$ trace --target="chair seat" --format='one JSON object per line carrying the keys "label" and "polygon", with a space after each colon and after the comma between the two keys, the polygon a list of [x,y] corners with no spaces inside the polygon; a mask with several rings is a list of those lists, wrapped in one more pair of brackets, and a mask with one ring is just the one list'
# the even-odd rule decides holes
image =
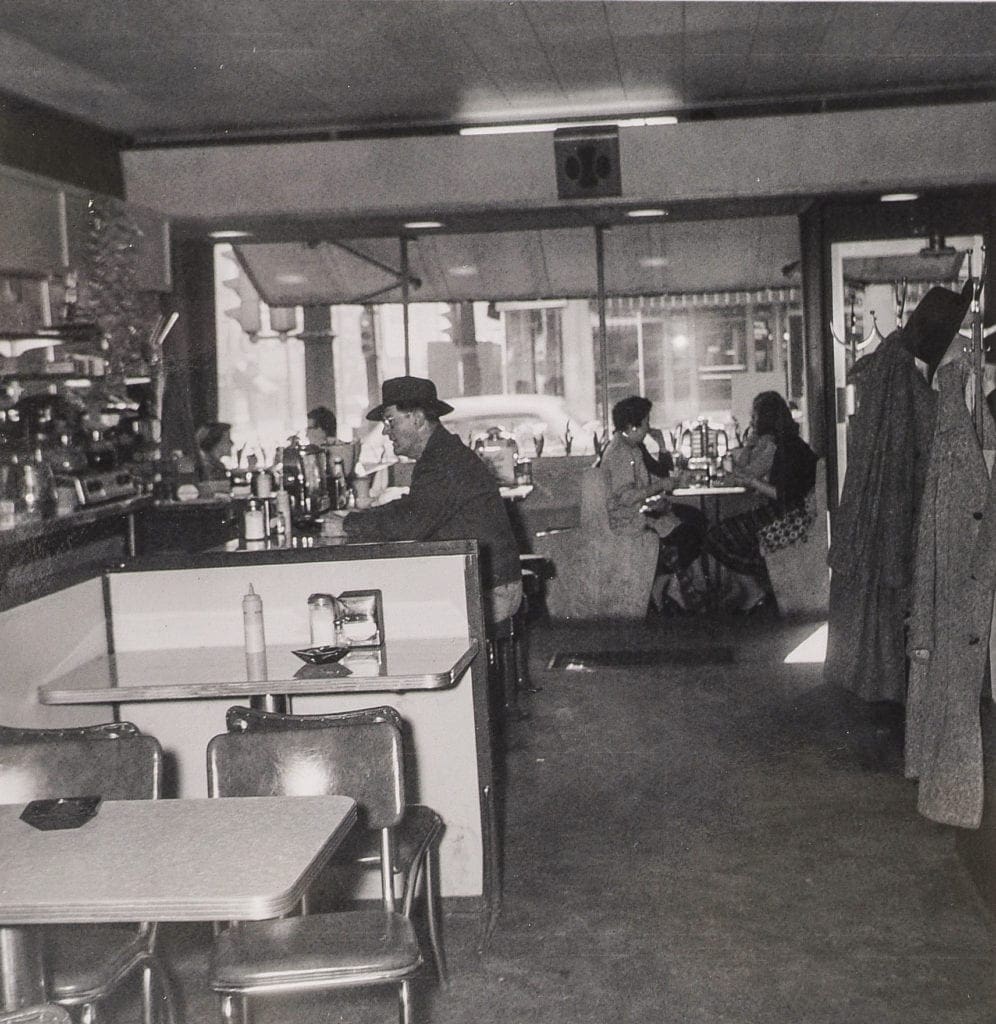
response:
{"label": "chair seat", "polygon": [[318,988],[397,981],[413,974],[422,964],[416,933],[410,920],[395,912],[362,910],[235,924],[215,940],[210,971],[211,987],[218,992],[235,993],[284,988]]}
{"label": "chair seat", "polygon": [[[427,805],[408,805],[400,824],[394,830],[396,848],[395,853],[394,868],[396,873],[406,875],[432,842],[444,830],[441,816]],[[334,855],[334,862],[340,863],[345,862],[375,865],[380,863],[380,833],[370,830],[354,829]]]}
{"label": "chair seat", "polygon": [[82,1003],[105,998],[124,976],[136,968],[141,961],[152,957],[149,933],[134,925],[90,925],[74,928],[46,928],[47,961],[50,965],[49,995],[52,1000],[61,1003]]}

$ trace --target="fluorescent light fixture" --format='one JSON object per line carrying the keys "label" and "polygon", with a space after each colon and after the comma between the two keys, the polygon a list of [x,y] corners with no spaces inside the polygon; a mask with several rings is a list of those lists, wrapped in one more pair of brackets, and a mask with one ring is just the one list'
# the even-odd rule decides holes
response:
{"label": "fluorescent light fixture", "polygon": [[641,208],[632,210],[626,211],[626,216],[633,218],[645,218],[662,217],[667,215],[667,210],[660,208]]}
{"label": "fluorescent light fixture", "polygon": [[664,256],[649,256],[640,258],[638,262],[641,267],[653,269],[667,267],[669,264],[669,259]]}
{"label": "fluorescent light fixture", "polygon": [[559,129],[570,128],[617,126],[622,127],[640,127],[670,125],[679,123],[676,116],[658,116],[582,121],[549,122],[485,125],[464,127],[459,130],[459,134],[465,136],[553,132]]}
{"label": "fluorescent light fixture", "polygon": [[907,192],[886,193],[880,196],[880,202],[906,202],[916,200],[920,198],[919,193]]}
{"label": "fluorescent light fixture", "polygon": [[478,275],[479,272],[477,267],[472,265],[458,265],[447,269],[447,273],[452,276],[461,277],[470,277]]}
{"label": "fluorescent light fixture", "polygon": [[229,240],[242,239],[252,237],[251,232],[240,230],[226,230],[210,231],[208,237],[217,240]]}
{"label": "fluorescent light fixture", "polygon": [[442,228],[444,226],[442,222],[426,220],[428,221],[415,221],[407,222],[403,225],[406,229],[417,230],[426,230]]}
{"label": "fluorescent light fixture", "polygon": [[292,285],[296,285],[306,283],[307,277],[301,274],[293,273],[276,274],[275,279],[278,283]]}

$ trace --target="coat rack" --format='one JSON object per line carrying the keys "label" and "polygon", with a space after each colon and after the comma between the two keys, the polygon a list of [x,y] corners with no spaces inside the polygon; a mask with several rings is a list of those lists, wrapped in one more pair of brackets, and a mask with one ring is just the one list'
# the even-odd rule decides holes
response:
{"label": "coat rack", "polygon": [[[835,342],[843,346],[850,357],[850,361],[847,367],[848,372],[854,365],[860,352],[874,342],[883,340],[878,327],[874,310],[870,311],[873,324],[871,332],[866,336],[862,338],[857,331],[857,318],[855,309],[856,301],[856,293],[853,287],[850,294],[850,310],[848,320],[848,327],[846,337],[842,339],[837,334],[832,321],[829,325],[831,335]],[[845,414],[848,418],[854,414],[856,408],[854,384],[847,383],[844,390]]]}

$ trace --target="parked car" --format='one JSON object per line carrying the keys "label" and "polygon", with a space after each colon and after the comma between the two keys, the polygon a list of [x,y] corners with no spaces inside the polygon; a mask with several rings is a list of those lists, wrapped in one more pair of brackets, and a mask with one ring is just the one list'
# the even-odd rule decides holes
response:
{"label": "parked car", "polygon": [[[593,454],[595,450],[595,436],[603,431],[600,422],[581,418],[569,410],[561,397],[533,394],[465,396],[443,399],[453,406],[453,411],[442,418],[443,425],[470,446],[494,427],[500,427],[504,435],[514,438],[522,456],[535,457],[539,446],[543,457],[568,454],[568,436],[570,454]],[[388,438],[383,433],[381,423],[373,423],[362,437],[359,461],[366,469],[399,461]]]}

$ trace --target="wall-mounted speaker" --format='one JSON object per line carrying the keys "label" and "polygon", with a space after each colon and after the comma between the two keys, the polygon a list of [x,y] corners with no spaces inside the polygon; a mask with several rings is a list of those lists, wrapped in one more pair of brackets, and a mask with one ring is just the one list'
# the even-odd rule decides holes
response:
{"label": "wall-mounted speaker", "polygon": [[613,126],[557,129],[554,134],[554,142],[558,193],[559,199],[594,198],[622,196],[619,156],[618,127]]}

